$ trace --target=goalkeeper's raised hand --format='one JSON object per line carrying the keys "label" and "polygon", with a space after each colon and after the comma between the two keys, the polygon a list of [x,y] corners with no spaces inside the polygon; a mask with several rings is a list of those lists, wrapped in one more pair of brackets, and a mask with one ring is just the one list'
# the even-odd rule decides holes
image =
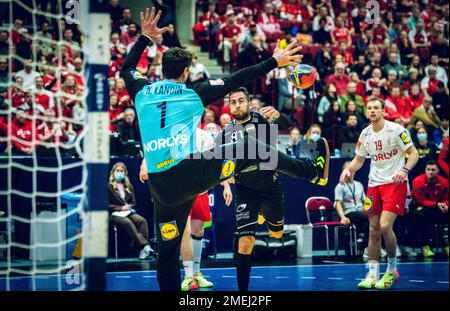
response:
{"label": "goalkeeper's raised hand", "polygon": [[147,36],[153,40],[164,33],[165,32],[169,30],[169,28],[168,27],[158,28],[157,24],[160,18],[162,12],[163,11],[159,10],[155,17],[155,13],[156,11],[154,7],[151,10],[151,14],[149,8],[146,9],[145,14],[145,15],[141,10],[140,15],[142,34]]}

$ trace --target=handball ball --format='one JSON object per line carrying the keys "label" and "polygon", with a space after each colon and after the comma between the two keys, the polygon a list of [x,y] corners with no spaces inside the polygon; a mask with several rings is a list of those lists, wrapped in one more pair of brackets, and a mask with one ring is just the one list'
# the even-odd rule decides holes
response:
{"label": "handball ball", "polygon": [[313,67],[305,64],[301,64],[297,66],[292,66],[290,67],[289,78],[290,83],[291,83],[297,88],[302,89],[306,89],[310,87],[314,84],[316,76],[316,69]]}

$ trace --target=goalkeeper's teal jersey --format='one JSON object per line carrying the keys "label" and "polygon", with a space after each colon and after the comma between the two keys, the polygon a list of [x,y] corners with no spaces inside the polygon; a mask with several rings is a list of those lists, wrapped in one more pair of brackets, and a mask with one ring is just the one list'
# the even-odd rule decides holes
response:
{"label": "goalkeeper's teal jersey", "polygon": [[163,80],[143,87],[136,95],[135,100],[135,104],[140,126],[142,142],[142,148],[145,156],[148,172],[153,173],[165,171],[176,165],[191,154],[196,153],[196,147],[195,132],[200,122],[204,109],[202,102],[198,94],[192,89],[187,88],[185,84]]}

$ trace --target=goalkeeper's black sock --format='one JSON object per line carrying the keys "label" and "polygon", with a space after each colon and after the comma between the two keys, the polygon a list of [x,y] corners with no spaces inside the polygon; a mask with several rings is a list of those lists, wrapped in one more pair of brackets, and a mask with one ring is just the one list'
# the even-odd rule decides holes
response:
{"label": "goalkeeper's black sock", "polygon": [[251,269],[251,254],[248,255],[237,253],[236,267],[237,275],[237,279],[239,291],[248,291],[249,282]]}

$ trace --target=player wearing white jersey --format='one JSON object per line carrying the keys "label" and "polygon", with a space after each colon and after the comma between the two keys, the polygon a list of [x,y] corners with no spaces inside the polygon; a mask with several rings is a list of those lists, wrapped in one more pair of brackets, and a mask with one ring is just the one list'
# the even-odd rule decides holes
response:
{"label": "player wearing white jersey", "polygon": [[[397,215],[403,215],[405,206],[407,191],[407,176],[419,160],[419,155],[412,142],[408,131],[398,124],[384,120],[384,101],[378,98],[370,97],[367,104],[367,116],[371,124],[362,131],[356,147],[356,154],[350,165],[344,169],[340,177],[340,183],[344,185],[347,178],[361,168],[367,155],[371,156],[368,191],[364,204],[364,213],[368,214],[370,224],[368,249],[369,255],[369,274],[358,284],[358,288],[366,288],[389,289],[399,278],[396,262],[396,250],[397,244],[393,226]],[[386,272],[382,278],[378,281],[378,263],[382,234],[385,241],[388,259],[388,266]],[[405,165],[405,155],[408,159]]]}

